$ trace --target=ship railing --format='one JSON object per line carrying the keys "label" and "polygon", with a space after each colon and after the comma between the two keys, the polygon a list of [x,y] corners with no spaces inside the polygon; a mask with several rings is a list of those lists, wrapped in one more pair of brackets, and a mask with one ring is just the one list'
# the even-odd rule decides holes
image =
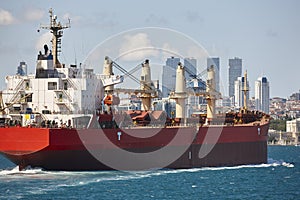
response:
{"label": "ship railing", "polygon": [[[69,101],[66,102],[73,102],[73,99],[69,92],[66,91],[66,90],[58,89],[60,90],[56,90],[54,91],[61,95],[64,94],[64,96],[66,96]],[[62,95],[57,102],[63,102],[63,100]]]}
{"label": "ship railing", "polygon": [[68,78],[67,79],[67,80],[70,85],[74,90],[78,90],[78,86],[77,85],[72,79]]}
{"label": "ship railing", "polygon": [[68,110],[70,112],[72,112],[72,109],[70,105],[67,105],[71,102],[68,102],[60,100],[55,100],[55,102],[56,104],[65,106]]}
{"label": "ship railing", "polygon": [[71,95],[70,94],[70,93],[65,90],[62,90],[63,94],[67,96],[67,97],[72,103],[73,99]]}
{"label": "ship railing", "polygon": [[23,86],[23,85],[25,81],[23,78],[22,81],[21,79],[17,85],[14,90],[16,90],[16,91],[12,97],[9,102],[14,102],[18,97],[20,93],[20,91],[24,89]]}
{"label": "ship railing", "polygon": [[46,115],[41,113],[40,114],[41,116],[44,121],[48,121],[48,119]]}

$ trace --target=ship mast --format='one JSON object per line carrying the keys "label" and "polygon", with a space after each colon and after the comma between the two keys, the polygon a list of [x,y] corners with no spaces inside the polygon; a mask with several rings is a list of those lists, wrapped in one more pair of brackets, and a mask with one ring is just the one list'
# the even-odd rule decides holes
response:
{"label": "ship mast", "polygon": [[60,68],[62,67],[58,59],[58,53],[61,52],[61,38],[63,35],[63,31],[61,30],[65,29],[70,28],[70,18],[69,21],[67,24],[63,25],[59,22],[57,22],[57,16],[53,14],[52,8],[49,9],[50,19],[50,24],[48,25],[41,25],[40,28],[50,30],[50,31],[52,34],[52,41],[51,39],[52,45],[53,63],[53,67],[56,68]]}

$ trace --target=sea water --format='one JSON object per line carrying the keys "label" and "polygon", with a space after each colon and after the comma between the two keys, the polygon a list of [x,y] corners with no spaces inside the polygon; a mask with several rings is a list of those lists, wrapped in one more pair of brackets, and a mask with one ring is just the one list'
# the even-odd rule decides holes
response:
{"label": "sea water", "polygon": [[111,171],[76,172],[56,171],[45,171],[41,169],[29,169],[20,172],[16,166],[0,155],[0,199],[111,199],[132,199],[136,200],[141,199],[186,199],[300,199],[300,147],[292,146],[268,146],[268,164],[246,165],[231,167],[199,168],[180,170],[166,170],[144,171],[131,172]]}

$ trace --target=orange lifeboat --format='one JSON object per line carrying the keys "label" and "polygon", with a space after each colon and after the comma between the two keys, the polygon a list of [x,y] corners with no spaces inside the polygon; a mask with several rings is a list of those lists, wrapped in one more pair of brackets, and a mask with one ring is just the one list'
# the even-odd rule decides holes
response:
{"label": "orange lifeboat", "polygon": [[104,99],[104,104],[107,105],[117,105],[121,102],[120,101],[119,97],[112,95],[107,95]]}

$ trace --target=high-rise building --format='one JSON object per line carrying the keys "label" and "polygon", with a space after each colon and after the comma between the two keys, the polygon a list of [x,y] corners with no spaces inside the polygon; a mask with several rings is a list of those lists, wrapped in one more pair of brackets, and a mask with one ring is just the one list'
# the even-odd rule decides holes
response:
{"label": "high-rise building", "polygon": [[229,59],[229,91],[229,97],[230,97],[234,96],[235,92],[234,89],[235,82],[237,79],[237,78],[242,76],[242,59],[236,57],[232,59]]}
{"label": "high-rise building", "polygon": [[[180,58],[172,57],[168,58],[167,57],[166,63],[163,67],[162,82],[162,97],[168,97],[170,92],[174,90],[175,90],[176,76],[176,71],[179,61],[180,63]],[[184,66],[186,69],[185,76],[186,80],[189,80],[193,78],[190,76],[197,75],[197,60],[193,58],[185,58],[184,61]]]}
{"label": "high-rise building", "polygon": [[269,103],[270,99],[269,92],[269,83],[266,77],[259,77],[257,81],[255,81],[255,99],[256,109],[262,111],[266,113],[269,113]]}
{"label": "high-rise building", "polygon": [[[235,80],[234,89],[234,96],[235,108],[243,108],[245,106],[244,103],[244,97],[245,81],[245,77],[238,77],[236,81]],[[249,90],[246,91],[246,101],[248,105],[249,99]],[[247,79],[247,89],[249,88],[249,82]]]}
{"label": "high-rise building", "polygon": [[192,77],[190,76],[197,75],[197,60],[193,58],[185,58],[184,61],[184,67],[186,68],[185,71],[186,69],[185,76],[186,80],[190,80]]}
{"label": "high-rise building", "polygon": [[171,91],[175,90],[176,75],[176,71],[179,61],[180,63],[180,58],[170,57],[172,58],[167,58],[166,63],[167,64],[163,66],[162,81],[162,97],[168,97]]}
{"label": "high-rise building", "polygon": [[20,64],[17,68],[17,75],[24,76],[28,75],[27,74],[27,64],[23,61],[21,62],[20,63]]}
{"label": "high-rise building", "polygon": [[216,90],[220,92],[220,59],[217,57],[211,57],[207,58],[207,70],[211,65],[215,66],[215,76]]}

